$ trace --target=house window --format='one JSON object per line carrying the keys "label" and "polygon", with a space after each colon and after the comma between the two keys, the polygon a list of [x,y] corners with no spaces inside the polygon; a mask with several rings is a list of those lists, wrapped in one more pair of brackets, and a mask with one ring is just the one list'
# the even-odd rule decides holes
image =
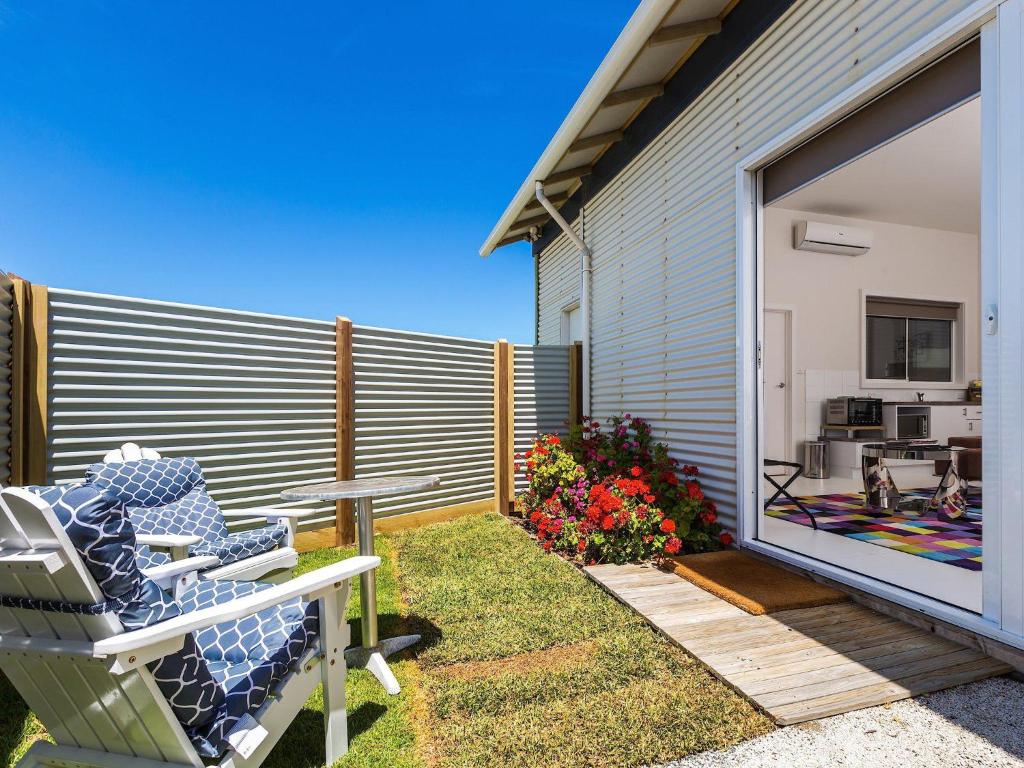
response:
{"label": "house window", "polygon": [[876,297],[867,297],[865,316],[865,373],[867,379],[892,382],[925,383],[929,382],[950,383],[955,380],[954,367],[956,327],[963,306],[959,304]]}

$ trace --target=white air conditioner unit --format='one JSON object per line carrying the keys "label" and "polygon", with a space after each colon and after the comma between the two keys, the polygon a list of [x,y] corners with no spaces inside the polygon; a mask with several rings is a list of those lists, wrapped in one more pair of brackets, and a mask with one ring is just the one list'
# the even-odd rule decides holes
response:
{"label": "white air conditioner unit", "polygon": [[865,254],[872,247],[872,232],[868,230],[840,225],[808,221],[797,221],[794,227],[794,249],[831,254],[853,256]]}

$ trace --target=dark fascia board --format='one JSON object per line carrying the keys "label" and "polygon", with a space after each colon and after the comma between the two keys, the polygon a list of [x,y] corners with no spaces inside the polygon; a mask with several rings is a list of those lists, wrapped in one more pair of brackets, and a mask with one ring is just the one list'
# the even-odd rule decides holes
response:
{"label": "dark fascia board", "polygon": [[[581,185],[560,210],[567,221],[572,222],[579,214],[582,201],[591,199],[665,129],[751,45],[794,4],[796,0],[742,0],[723,20],[721,32],[707,38],[667,83],[663,95],[649,104],[625,131],[625,136],[599,159]],[[540,237],[533,244],[533,254],[540,254],[561,232],[552,220],[543,226]]]}

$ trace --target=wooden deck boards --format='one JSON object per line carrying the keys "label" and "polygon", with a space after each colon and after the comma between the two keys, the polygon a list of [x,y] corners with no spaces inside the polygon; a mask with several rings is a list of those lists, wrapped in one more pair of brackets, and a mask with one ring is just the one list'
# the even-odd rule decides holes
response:
{"label": "wooden deck boards", "polygon": [[787,725],[885,703],[1009,672],[1010,667],[981,653],[852,602],[758,616],[751,615],[673,574],[645,566],[599,565],[585,569],[590,577],[710,668],[715,675],[754,702],[780,724]]}

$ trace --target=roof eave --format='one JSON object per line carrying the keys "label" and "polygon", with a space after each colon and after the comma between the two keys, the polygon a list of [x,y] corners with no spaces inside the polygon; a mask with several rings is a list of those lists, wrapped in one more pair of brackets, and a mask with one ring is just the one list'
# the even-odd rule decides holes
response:
{"label": "roof eave", "polygon": [[606,97],[610,94],[619,80],[676,3],[676,0],[643,0],[626,25],[527,177],[479,250],[481,256],[488,256],[496,247],[515,222],[523,208],[533,199],[535,182],[548,177]]}

